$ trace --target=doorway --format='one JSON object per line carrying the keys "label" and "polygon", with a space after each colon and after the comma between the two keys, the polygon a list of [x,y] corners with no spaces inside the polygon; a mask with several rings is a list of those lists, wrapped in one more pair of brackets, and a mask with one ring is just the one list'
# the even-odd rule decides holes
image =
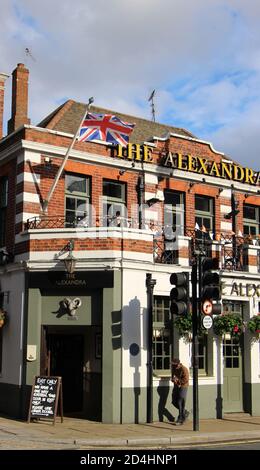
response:
{"label": "doorway", "polygon": [[[243,360],[242,347],[243,337],[227,334],[226,334],[223,339],[223,408],[224,412],[244,412],[243,403]],[[243,318],[243,303],[241,302],[223,301],[223,307],[225,314],[235,314]]]}
{"label": "doorway", "polygon": [[68,415],[83,418],[100,421],[102,418],[102,352],[101,347],[102,343],[101,328],[97,326],[76,327],[72,328],[68,327],[42,326],[41,345],[41,361],[40,374],[44,376],[61,376],[63,388],[63,403],[64,413]]}
{"label": "doorway", "polygon": [[42,356],[41,375],[58,376],[62,377],[63,403],[64,413],[79,413],[83,411],[83,371],[84,349],[84,338],[83,334],[47,333],[47,329],[44,327],[42,337]]}
{"label": "doorway", "polygon": [[224,371],[223,377],[224,381],[224,391],[223,398],[224,412],[243,412],[243,392],[242,369],[242,358],[241,351],[240,342],[239,338],[233,337],[225,337],[223,340],[223,349]]}

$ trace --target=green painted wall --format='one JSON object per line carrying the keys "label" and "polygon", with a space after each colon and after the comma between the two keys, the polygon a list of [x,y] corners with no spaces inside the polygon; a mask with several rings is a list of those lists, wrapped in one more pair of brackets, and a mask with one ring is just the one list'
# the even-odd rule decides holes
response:
{"label": "green painted wall", "polygon": [[252,404],[251,414],[254,416],[260,416],[260,384],[251,384],[251,388]]}
{"label": "green painted wall", "polygon": [[[122,396],[123,402],[129,405],[123,409],[123,423],[142,423],[146,422],[146,389],[144,388],[134,390],[129,388],[122,389]],[[153,396],[153,421],[171,421],[178,416],[178,411],[172,404],[172,387],[169,380],[163,379],[164,386],[154,387]],[[211,418],[213,419],[217,417],[216,406],[216,385],[210,385],[206,386],[204,385],[199,387],[199,415],[200,419]],[[193,394],[192,387],[190,385],[187,396],[186,408],[190,411],[193,409]],[[192,414],[189,418],[192,419]]]}
{"label": "green painted wall", "polygon": [[121,274],[119,271],[114,273],[114,289],[107,288],[103,290],[103,351],[102,374],[102,421],[106,423],[121,423],[121,379],[122,375],[121,360]]}
{"label": "green painted wall", "polygon": [[67,296],[63,293],[59,292],[59,294],[54,290],[42,295],[40,289],[34,289],[30,288],[28,295],[28,324],[27,345],[36,345],[37,349],[37,357],[36,361],[26,362],[26,384],[32,385],[34,376],[40,374],[40,352],[41,330],[41,325],[71,326],[94,325],[101,325],[102,313],[102,291],[98,290],[90,292],[84,295],[75,292],[68,295],[69,298],[79,297],[83,303],[78,309],[75,317],[70,316],[63,311],[60,307],[60,302]]}
{"label": "green painted wall", "polygon": [[26,384],[32,385],[34,376],[39,374],[40,370],[40,357],[41,323],[41,313],[42,309],[41,302],[41,295],[39,289],[29,289],[28,296],[28,319],[27,342],[28,345],[36,345],[36,361],[26,362]]}

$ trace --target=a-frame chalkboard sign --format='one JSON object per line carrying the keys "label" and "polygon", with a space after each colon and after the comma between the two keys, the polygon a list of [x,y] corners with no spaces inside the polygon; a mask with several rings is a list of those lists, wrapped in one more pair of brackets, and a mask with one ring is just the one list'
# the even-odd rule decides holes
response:
{"label": "a-frame chalkboard sign", "polygon": [[62,423],[63,421],[63,408],[62,385],[62,378],[55,376],[36,376],[32,389],[31,394],[29,410],[28,417],[28,423],[34,419],[38,420],[41,419],[45,419],[52,420],[54,426],[59,404],[59,410]]}

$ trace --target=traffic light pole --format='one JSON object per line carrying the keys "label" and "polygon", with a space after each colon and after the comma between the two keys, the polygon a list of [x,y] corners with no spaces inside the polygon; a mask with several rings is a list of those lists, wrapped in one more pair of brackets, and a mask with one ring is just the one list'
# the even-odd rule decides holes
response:
{"label": "traffic light pole", "polygon": [[[201,271],[201,258],[196,256],[194,263],[192,266],[191,280],[192,284],[192,356],[193,378],[193,430],[198,432],[199,428],[199,407],[198,384],[198,370],[199,366],[198,361],[198,306],[198,294],[197,290],[198,272],[198,258],[199,260],[199,268]],[[199,280],[201,277],[199,274]]]}

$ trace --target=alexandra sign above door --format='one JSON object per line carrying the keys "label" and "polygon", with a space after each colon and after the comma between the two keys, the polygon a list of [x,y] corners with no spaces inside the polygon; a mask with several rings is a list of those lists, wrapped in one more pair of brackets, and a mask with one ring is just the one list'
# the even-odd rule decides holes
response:
{"label": "alexandra sign above door", "polygon": [[[203,175],[212,176],[225,179],[247,183],[253,185],[260,185],[260,172],[255,172],[252,168],[243,167],[232,162],[222,161],[218,163],[216,161],[202,157],[193,155],[184,155],[180,153],[162,152],[159,156],[159,163],[157,160],[157,153],[155,156],[156,160],[155,163],[165,167],[191,172]],[[153,163],[153,147],[151,146],[131,143],[124,147],[119,145],[111,147],[111,156],[114,157],[135,162]]]}

